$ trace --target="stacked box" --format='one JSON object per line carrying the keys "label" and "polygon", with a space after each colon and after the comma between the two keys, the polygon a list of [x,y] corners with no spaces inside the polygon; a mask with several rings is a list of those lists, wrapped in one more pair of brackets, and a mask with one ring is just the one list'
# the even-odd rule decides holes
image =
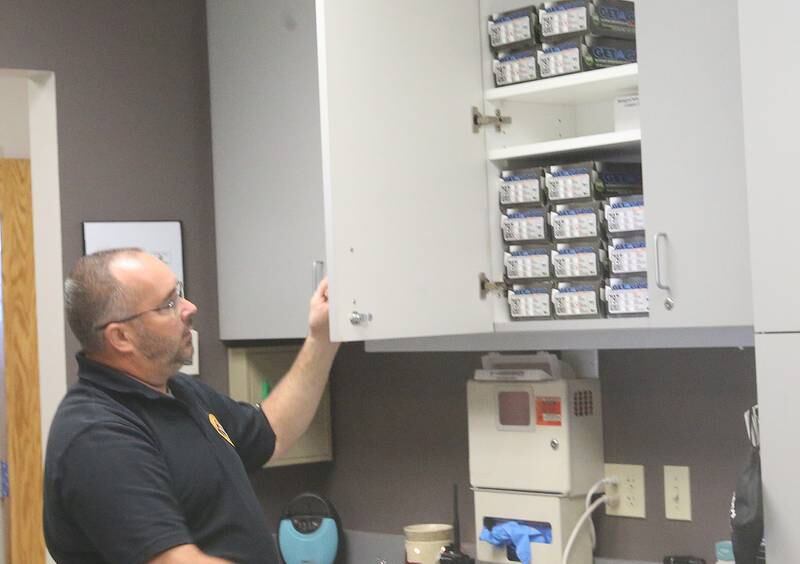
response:
{"label": "stacked box", "polygon": [[584,35],[555,43],[544,43],[536,51],[536,62],[538,66],[538,77],[546,78],[637,62],[635,42],[589,35]]}
{"label": "stacked box", "polygon": [[552,206],[550,215],[553,237],[555,242],[595,239],[601,236],[602,224],[602,217],[599,203],[594,202],[571,204],[559,204]]}
{"label": "stacked box", "polygon": [[504,254],[504,265],[506,278],[511,281],[536,280],[549,280],[551,275],[551,245],[511,245]]}
{"label": "stacked box", "polygon": [[513,285],[508,292],[508,301],[511,320],[551,319],[552,315],[551,296],[552,283],[548,282],[525,284],[527,285]]}
{"label": "stacked box", "polygon": [[543,168],[529,168],[518,170],[503,170],[499,178],[499,197],[501,206],[526,205],[541,205],[545,203],[543,176]]}
{"label": "stacked box", "polygon": [[551,253],[551,260],[555,278],[560,280],[567,279],[591,279],[602,277],[605,269],[606,259],[606,252],[601,241],[585,243],[559,243]]}
{"label": "stacked box", "polygon": [[606,302],[607,312],[610,317],[623,316],[646,316],[648,312],[648,289],[646,277],[628,277],[626,278],[610,278],[606,285],[604,293]]}
{"label": "stacked box", "polygon": [[490,47],[495,53],[520,49],[534,49],[536,44],[538,18],[536,6],[529,6],[524,8],[507,12],[493,14],[489,17],[488,28],[490,43]]}
{"label": "stacked box", "polygon": [[633,2],[617,0],[568,0],[555,2],[546,2],[539,10],[538,17],[540,25],[540,35],[543,42],[554,42],[572,36],[589,34],[599,36],[631,40],[635,40],[635,7]]}
{"label": "stacked box", "polygon": [[555,317],[561,319],[574,319],[603,317],[603,311],[601,297],[602,281],[582,281],[580,282],[558,282],[552,290],[552,300]]}
{"label": "stacked box", "polygon": [[494,55],[493,68],[495,83],[498,87],[577,72],[636,62],[635,29],[635,11],[633,2],[622,0],[566,0],[546,3],[539,7],[529,6],[506,12],[492,14],[488,20],[489,45]]}
{"label": "stacked box", "polygon": [[507,301],[511,318],[516,320],[533,319],[547,319],[551,317],[550,292],[552,288],[550,254],[552,249],[544,185],[544,170],[540,167],[501,171],[498,181],[498,189],[503,239],[506,244],[504,255],[504,270],[507,287]]}
{"label": "stacked box", "polygon": [[513,52],[499,54],[493,61],[493,71],[496,86],[500,87],[535,80],[539,78],[539,74],[537,62],[537,51],[533,49]]}
{"label": "stacked box", "polygon": [[[591,160],[572,163],[501,171],[498,181],[498,199],[504,243],[504,275],[508,291],[509,312],[513,320],[548,319],[570,319],[591,317],[647,315],[647,259],[644,232],[644,202],[642,194],[641,163]],[[544,293],[550,294],[549,307],[544,307]]]}
{"label": "stacked box", "polygon": [[644,236],[645,222],[644,201],[641,195],[610,197],[605,204],[606,226],[610,240],[609,247],[610,278],[606,281],[605,296],[609,316],[643,316],[648,314],[648,292],[646,274],[647,267],[646,240]]}

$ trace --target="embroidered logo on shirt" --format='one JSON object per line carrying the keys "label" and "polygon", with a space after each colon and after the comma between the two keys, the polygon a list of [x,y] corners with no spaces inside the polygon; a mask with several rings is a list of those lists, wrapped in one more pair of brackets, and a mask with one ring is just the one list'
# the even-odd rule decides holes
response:
{"label": "embroidered logo on shirt", "polygon": [[214,414],[209,413],[209,420],[213,428],[217,431],[219,435],[223,438],[230,444],[235,447],[234,443],[232,441],[222,425]]}

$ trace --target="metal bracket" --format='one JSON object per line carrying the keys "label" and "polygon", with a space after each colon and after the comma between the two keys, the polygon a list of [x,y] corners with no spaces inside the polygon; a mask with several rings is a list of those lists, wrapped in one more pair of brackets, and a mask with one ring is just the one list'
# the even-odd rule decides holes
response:
{"label": "metal bracket", "polygon": [[477,134],[482,126],[490,125],[494,125],[497,132],[502,132],[502,125],[512,124],[512,117],[502,115],[501,110],[497,109],[494,116],[484,116],[476,106],[471,107],[473,132]]}
{"label": "metal bracket", "polygon": [[479,277],[480,283],[480,298],[484,300],[489,293],[495,293],[500,297],[504,297],[508,289],[508,285],[504,282],[493,282],[489,280],[485,273],[480,273]]}

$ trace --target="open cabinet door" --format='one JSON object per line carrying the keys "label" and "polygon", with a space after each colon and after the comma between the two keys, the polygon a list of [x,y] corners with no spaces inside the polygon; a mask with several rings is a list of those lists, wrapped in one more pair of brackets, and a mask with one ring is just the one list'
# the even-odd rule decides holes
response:
{"label": "open cabinet door", "polygon": [[482,106],[479,6],[475,0],[317,0],[317,22],[326,239],[330,293],[332,338],[344,341],[492,332],[492,314],[489,301],[479,297],[479,272],[489,272],[488,214],[486,196],[486,153],[483,133],[472,133],[471,106]]}

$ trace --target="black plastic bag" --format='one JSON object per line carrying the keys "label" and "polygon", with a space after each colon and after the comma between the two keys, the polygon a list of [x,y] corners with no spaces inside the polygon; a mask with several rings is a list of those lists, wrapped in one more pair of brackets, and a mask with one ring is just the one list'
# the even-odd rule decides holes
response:
{"label": "black plastic bag", "polygon": [[755,413],[751,412],[748,418],[748,433],[752,446],[748,462],[738,478],[731,509],[732,541],[735,560],[736,564],[756,564],[756,557],[759,552],[764,534],[764,525],[760,454],[758,435],[757,407]]}

